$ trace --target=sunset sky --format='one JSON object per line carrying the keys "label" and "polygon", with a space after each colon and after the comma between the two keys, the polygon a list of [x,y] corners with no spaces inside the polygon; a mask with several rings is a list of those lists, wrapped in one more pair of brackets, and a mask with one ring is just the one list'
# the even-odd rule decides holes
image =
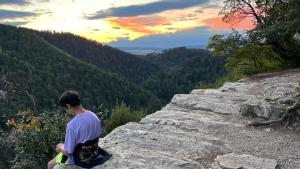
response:
{"label": "sunset sky", "polygon": [[230,31],[232,27],[239,30],[249,29],[253,27],[253,23],[249,20],[233,25],[223,23],[218,13],[223,5],[223,0],[127,0],[0,0],[0,23],[13,25],[42,30],[51,30],[69,32],[89,38],[103,43],[107,43],[114,46],[139,46],[168,47],[201,45],[206,44],[209,37],[216,33],[222,33]]}

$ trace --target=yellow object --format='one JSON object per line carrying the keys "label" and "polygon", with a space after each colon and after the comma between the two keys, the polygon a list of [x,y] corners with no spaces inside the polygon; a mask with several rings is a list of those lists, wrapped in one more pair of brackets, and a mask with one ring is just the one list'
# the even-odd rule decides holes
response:
{"label": "yellow object", "polygon": [[55,158],[57,164],[65,164],[68,162],[62,163],[63,153],[59,153]]}

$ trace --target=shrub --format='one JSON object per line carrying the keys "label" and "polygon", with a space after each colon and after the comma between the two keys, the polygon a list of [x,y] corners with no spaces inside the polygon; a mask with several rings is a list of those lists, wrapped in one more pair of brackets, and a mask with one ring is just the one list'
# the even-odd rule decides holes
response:
{"label": "shrub", "polygon": [[46,168],[47,163],[50,159],[54,157],[55,153],[55,148],[56,144],[64,141],[65,131],[66,125],[70,118],[65,114],[58,111],[52,111],[50,112],[44,112],[37,116],[33,116],[30,112],[22,112],[20,120],[16,124],[16,129],[15,136],[16,134],[15,147],[15,151],[14,149],[16,155],[13,164],[12,169],[25,169]]}
{"label": "shrub", "polygon": [[103,134],[107,134],[109,133],[114,129],[119,126],[123,125],[129,122],[137,122],[141,120],[141,118],[145,117],[146,115],[147,114],[143,111],[131,111],[130,108],[123,103],[117,105],[112,109],[112,113],[109,120],[108,119],[107,125],[105,128],[105,133]]}

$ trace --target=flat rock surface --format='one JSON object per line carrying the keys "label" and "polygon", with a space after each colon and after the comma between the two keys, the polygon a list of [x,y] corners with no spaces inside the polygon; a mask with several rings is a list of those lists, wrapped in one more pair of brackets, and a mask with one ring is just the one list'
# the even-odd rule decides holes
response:
{"label": "flat rock surface", "polygon": [[[175,95],[170,103],[160,110],[144,118],[138,123],[129,123],[117,128],[104,138],[100,139],[99,146],[107,150],[113,154],[112,158],[103,165],[94,167],[96,169],[188,169],[232,168],[237,169],[243,167],[243,169],[280,169],[300,169],[300,132],[297,127],[292,127],[285,129],[280,126],[248,127],[244,125],[258,118],[271,119],[280,116],[280,111],[273,113],[273,110],[279,110],[288,106],[295,101],[296,91],[300,81],[300,69],[295,69],[281,72],[252,76],[233,83],[227,83],[222,87],[218,89],[200,89],[194,90],[189,94],[181,94]],[[58,168],[78,168],[73,166],[66,167],[55,167]],[[250,116],[245,116],[250,111]],[[248,102],[250,107],[247,108]]]}
{"label": "flat rock surface", "polygon": [[251,155],[244,155],[246,154],[239,155],[232,153],[229,154],[217,156],[217,158],[213,167],[215,169],[274,169],[277,165],[277,164],[276,160],[267,159],[263,158],[256,157]]}

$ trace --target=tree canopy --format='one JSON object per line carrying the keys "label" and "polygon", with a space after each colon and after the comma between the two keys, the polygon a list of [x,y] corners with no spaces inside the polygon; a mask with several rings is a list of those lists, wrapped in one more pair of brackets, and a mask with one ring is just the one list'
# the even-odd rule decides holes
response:
{"label": "tree canopy", "polygon": [[226,55],[228,58],[226,66],[233,71],[237,71],[248,74],[288,67],[298,67],[300,64],[300,57],[298,56],[300,52],[299,34],[300,22],[300,4],[298,0],[225,0],[223,9],[220,12],[224,21],[233,24],[249,17],[252,18],[255,28],[244,33],[234,31],[228,35],[216,35],[211,38],[208,47],[215,55]]}

